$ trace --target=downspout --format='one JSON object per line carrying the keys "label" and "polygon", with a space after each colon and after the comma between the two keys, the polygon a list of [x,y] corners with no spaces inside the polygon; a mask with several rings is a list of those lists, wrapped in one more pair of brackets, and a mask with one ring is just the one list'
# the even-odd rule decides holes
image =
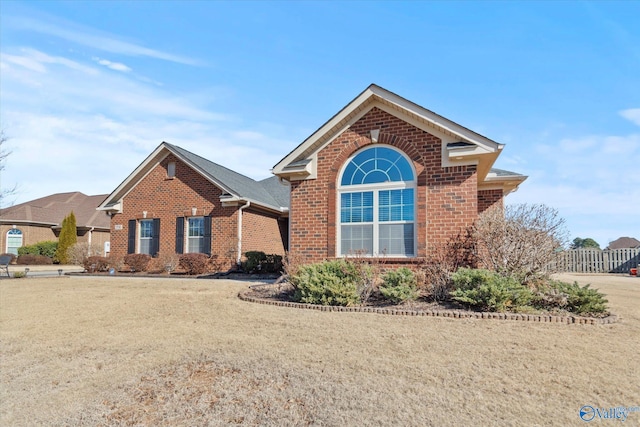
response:
{"label": "downspout", "polygon": [[88,238],[88,255],[91,256],[92,240],[92,232],[94,231],[95,227],[91,227],[91,228],[88,233],[89,233]]}
{"label": "downspout", "polygon": [[242,214],[244,209],[249,207],[251,203],[249,200],[247,203],[238,209],[238,220],[237,222],[238,226],[237,235],[238,239],[237,248],[237,265],[239,266],[241,265],[242,249],[242,220],[243,216]]}

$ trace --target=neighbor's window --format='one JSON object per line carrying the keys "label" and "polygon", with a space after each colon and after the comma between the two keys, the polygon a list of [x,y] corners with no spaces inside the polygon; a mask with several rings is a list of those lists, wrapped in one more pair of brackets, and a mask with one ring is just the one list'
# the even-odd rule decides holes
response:
{"label": "neighbor's window", "polygon": [[176,167],[176,163],[174,162],[169,162],[167,165],[167,177],[169,178],[173,178],[175,177]]}
{"label": "neighbor's window", "polygon": [[341,175],[339,189],[339,232],[338,243],[340,255],[363,253],[370,255],[415,256],[415,175],[412,166],[403,153],[389,146],[377,146],[361,151],[347,161]]}
{"label": "neighbor's window", "polygon": [[18,248],[22,247],[23,241],[23,235],[21,229],[13,229],[7,230],[6,241],[6,252],[11,254],[18,255]]}
{"label": "neighbor's window", "polygon": [[187,249],[187,252],[192,253],[203,253],[204,243],[204,217],[189,217],[188,220]]}
{"label": "neighbor's window", "polygon": [[139,236],[139,253],[153,255],[155,255],[151,253],[152,246],[153,232],[153,219],[145,219],[139,221],[139,229],[140,227]]}

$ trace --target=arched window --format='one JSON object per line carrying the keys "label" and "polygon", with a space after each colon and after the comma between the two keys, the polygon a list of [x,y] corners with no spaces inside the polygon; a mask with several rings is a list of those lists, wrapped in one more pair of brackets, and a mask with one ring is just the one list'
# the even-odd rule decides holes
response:
{"label": "arched window", "polygon": [[375,146],[359,152],[347,161],[340,176],[339,195],[339,235],[338,240],[339,254],[343,256],[357,253],[370,255],[403,256],[415,256],[415,173],[411,164],[403,153],[389,146]]}
{"label": "arched window", "polygon": [[8,230],[6,237],[6,252],[11,254],[18,255],[18,248],[23,245],[23,235],[21,230],[16,228]]}

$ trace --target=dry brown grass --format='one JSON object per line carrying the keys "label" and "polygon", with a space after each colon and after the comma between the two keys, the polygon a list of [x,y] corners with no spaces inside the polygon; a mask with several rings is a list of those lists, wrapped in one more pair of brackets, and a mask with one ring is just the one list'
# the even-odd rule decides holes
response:
{"label": "dry brown grass", "polygon": [[[4,426],[43,425],[279,425],[554,426],[583,425],[577,414],[583,404],[611,407],[640,405],[640,373],[637,361],[640,332],[640,278],[613,276],[575,276],[581,283],[592,283],[607,294],[612,312],[622,317],[619,323],[608,325],[573,325],[489,320],[383,316],[376,314],[309,311],[241,302],[235,295],[248,284],[228,281],[173,279],[70,278],[0,280],[0,424]],[[629,415],[626,425],[640,425],[640,413]]]}

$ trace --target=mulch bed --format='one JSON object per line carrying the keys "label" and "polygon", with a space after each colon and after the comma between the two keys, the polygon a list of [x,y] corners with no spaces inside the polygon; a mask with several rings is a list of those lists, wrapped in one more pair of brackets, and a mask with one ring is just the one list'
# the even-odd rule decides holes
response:
{"label": "mulch bed", "polygon": [[264,304],[296,308],[324,311],[357,312],[364,312],[393,315],[487,319],[511,320],[573,324],[607,324],[614,323],[618,320],[617,316],[610,314],[605,317],[592,317],[576,316],[569,313],[551,313],[533,314],[485,312],[473,311],[454,303],[444,303],[421,301],[410,301],[400,304],[394,304],[380,298],[370,298],[365,305],[348,307],[338,306],[327,306],[294,302],[292,298],[294,289],[289,283],[262,283],[251,286],[246,290],[239,293],[239,298],[246,301]]}

